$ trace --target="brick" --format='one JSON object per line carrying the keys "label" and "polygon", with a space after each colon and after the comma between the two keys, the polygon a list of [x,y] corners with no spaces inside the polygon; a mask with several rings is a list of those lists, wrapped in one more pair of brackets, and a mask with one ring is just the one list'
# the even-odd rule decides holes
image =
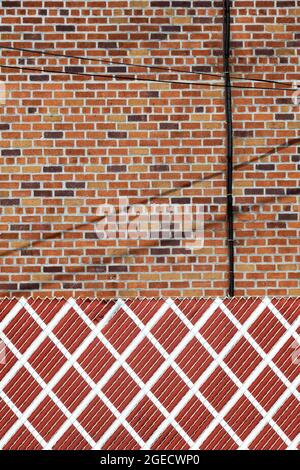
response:
{"label": "brick", "polygon": [[20,205],[20,199],[16,199],[10,198],[12,199],[0,199],[0,205],[3,206],[13,206]]}
{"label": "brick", "polygon": [[44,135],[45,138],[50,139],[58,139],[63,137],[63,132],[45,132]]}
{"label": "brick", "polygon": [[260,56],[261,55],[271,56],[274,55],[274,50],[272,49],[256,49],[255,51],[256,55]]}
{"label": "brick", "polygon": [[62,266],[44,266],[43,269],[44,272],[47,273],[61,273],[63,270]]}
{"label": "brick", "polygon": [[275,119],[278,120],[293,120],[295,119],[295,115],[292,113],[283,113],[279,114],[280,113],[276,114],[275,115]]}
{"label": "brick", "polygon": [[21,150],[19,149],[5,149],[1,150],[1,155],[4,156],[20,156],[21,154]]}
{"label": "brick", "polygon": [[111,273],[118,272],[127,272],[128,270],[127,266],[121,265],[118,265],[114,266],[109,266],[109,272],[113,272]]}
{"label": "brick", "polygon": [[40,82],[38,81],[45,82],[46,82],[50,80],[50,79],[49,75],[35,74],[37,75],[30,75],[30,81],[35,82]]}
{"label": "brick", "polygon": [[16,1],[10,0],[12,1],[2,1],[2,7],[5,8],[15,8],[23,6],[21,5],[21,1]]}
{"label": "brick", "polygon": [[43,170],[45,173],[58,173],[63,171],[63,170],[62,166],[47,166],[49,167],[44,167]]}
{"label": "brick", "polygon": [[57,25],[56,27],[56,31],[59,32],[71,32],[75,31],[75,26],[73,25]]}
{"label": "brick", "polygon": [[127,132],[108,132],[108,138],[115,139],[126,139],[127,137]]}
{"label": "brick", "polygon": [[112,166],[108,166],[107,169],[108,172],[126,172],[127,168],[126,165],[110,165]]}
{"label": "brick", "polygon": [[285,214],[279,214],[279,220],[284,220],[282,221],[287,220],[287,221],[294,220],[298,220],[298,215],[296,214],[287,213]]}
{"label": "brick", "polygon": [[20,283],[19,288],[20,290],[24,290],[29,291],[38,290],[40,286],[39,283]]}
{"label": "brick", "polygon": [[129,115],[128,117],[128,121],[131,122],[143,122],[147,121],[147,116],[145,115]]}
{"label": "brick", "polygon": [[8,291],[8,292],[12,291],[17,290],[18,285],[15,283],[0,283],[0,290],[3,291]]}

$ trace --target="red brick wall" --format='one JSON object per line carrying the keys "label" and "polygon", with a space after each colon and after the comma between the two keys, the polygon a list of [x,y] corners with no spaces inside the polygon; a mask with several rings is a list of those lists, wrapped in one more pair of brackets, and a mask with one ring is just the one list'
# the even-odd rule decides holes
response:
{"label": "red brick wall", "polygon": [[[184,86],[149,82],[114,81],[109,79],[2,69],[1,79],[6,85],[6,100],[1,106],[1,191],[0,196],[1,226],[1,295],[73,295],[111,297],[120,296],[192,296],[226,295],[228,284],[228,263],[226,237],[225,175],[226,165],[224,109],[224,89],[215,87]],[[234,185],[236,260],[236,295],[300,295],[299,276],[299,106],[293,105],[291,91],[234,89]],[[222,1],[191,1],[111,0],[102,1],[1,1],[1,44],[152,65],[166,66],[215,73],[222,73]],[[232,74],[252,74],[261,78],[291,82],[299,78],[300,8],[299,1],[240,1],[232,1]],[[94,221],[97,208],[102,203],[117,204],[119,196],[128,196],[131,204],[142,202],[201,203],[205,208],[205,243],[203,249],[189,254],[173,241],[102,242],[95,235]],[[1,64],[93,73],[133,73],[141,77],[165,80],[212,81],[211,77],[147,70],[1,50]],[[269,86],[255,82],[245,82],[235,79],[234,85]]]}

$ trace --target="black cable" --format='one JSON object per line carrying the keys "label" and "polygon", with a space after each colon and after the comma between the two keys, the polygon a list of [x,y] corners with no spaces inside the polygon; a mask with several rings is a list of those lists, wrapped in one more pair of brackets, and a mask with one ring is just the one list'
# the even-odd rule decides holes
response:
{"label": "black cable", "polygon": [[[100,62],[106,64],[126,66],[166,71],[172,71],[183,74],[201,75],[208,76],[214,76],[220,78],[224,78],[223,74],[218,74],[206,72],[197,72],[184,70],[171,67],[163,66],[145,65],[108,60],[108,59],[88,57],[50,52],[43,50],[38,50],[18,47],[6,46],[0,46],[0,49],[12,50],[14,51],[27,52],[44,55],[56,57],[60,57],[96,62]],[[231,78],[235,78],[241,80],[258,82],[267,83],[272,83],[282,85],[287,85],[287,83],[280,81],[265,79],[260,79],[249,77],[244,77],[236,75],[231,75]]]}
{"label": "black cable", "polygon": [[[142,78],[130,75],[128,76],[116,74],[101,74],[81,72],[70,71],[68,72],[59,70],[47,69],[43,69],[25,66],[24,67],[16,66],[12,66],[4,65],[0,64],[1,68],[33,71],[38,72],[43,72],[57,74],[72,75],[93,77],[108,78],[113,78],[118,80],[133,81],[154,82],[161,83],[165,83],[177,85],[192,85],[206,87],[208,86],[220,88],[225,88],[225,86],[220,84],[216,84],[207,82],[190,82],[186,81],[166,80],[162,80],[147,78]],[[258,90],[287,91],[294,91],[297,89],[289,88],[281,88],[259,87],[252,87],[231,85],[231,88],[240,89]]]}
{"label": "black cable", "polygon": [[231,45],[230,36],[230,23],[231,19],[230,8],[230,0],[224,0],[224,34],[223,43],[224,68],[225,82],[225,99],[226,125],[227,167],[227,175],[226,179],[227,191],[227,237],[229,261],[229,288],[228,293],[230,297],[234,296],[235,287],[234,242],[234,226],[233,203],[233,130],[232,107],[231,81],[230,72],[230,49]]}

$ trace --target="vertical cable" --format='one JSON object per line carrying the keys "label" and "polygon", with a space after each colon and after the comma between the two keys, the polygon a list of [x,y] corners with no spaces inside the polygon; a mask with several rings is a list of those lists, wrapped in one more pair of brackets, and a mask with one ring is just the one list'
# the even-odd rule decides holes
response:
{"label": "vertical cable", "polygon": [[227,186],[227,238],[229,262],[229,288],[228,293],[230,297],[233,297],[235,288],[234,283],[234,236],[233,225],[234,221],[233,210],[233,133],[232,110],[232,96],[231,89],[230,66],[230,49],[231,45],[230,38],[230,22],[231,18],[230,5],[230,0],[224,0],[223,33],[223,46],[224,68],[225,94],[226,131],[227,163],[227,176],[226,180]]}

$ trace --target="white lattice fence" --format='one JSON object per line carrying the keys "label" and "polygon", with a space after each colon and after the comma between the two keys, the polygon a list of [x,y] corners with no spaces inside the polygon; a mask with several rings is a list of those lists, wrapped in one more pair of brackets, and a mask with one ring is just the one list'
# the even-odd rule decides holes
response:
{"label": "white lattice fence", "polygon": [[300,299],[217,298],[213,299],[138,299],[134,300],[44,299],[3,299],[0,304],[1,338],[5,352],[5,360],[0,366],[0,449],[275,449],[297,449],[300,441],[299,417],[300,403],[299,351]]}

